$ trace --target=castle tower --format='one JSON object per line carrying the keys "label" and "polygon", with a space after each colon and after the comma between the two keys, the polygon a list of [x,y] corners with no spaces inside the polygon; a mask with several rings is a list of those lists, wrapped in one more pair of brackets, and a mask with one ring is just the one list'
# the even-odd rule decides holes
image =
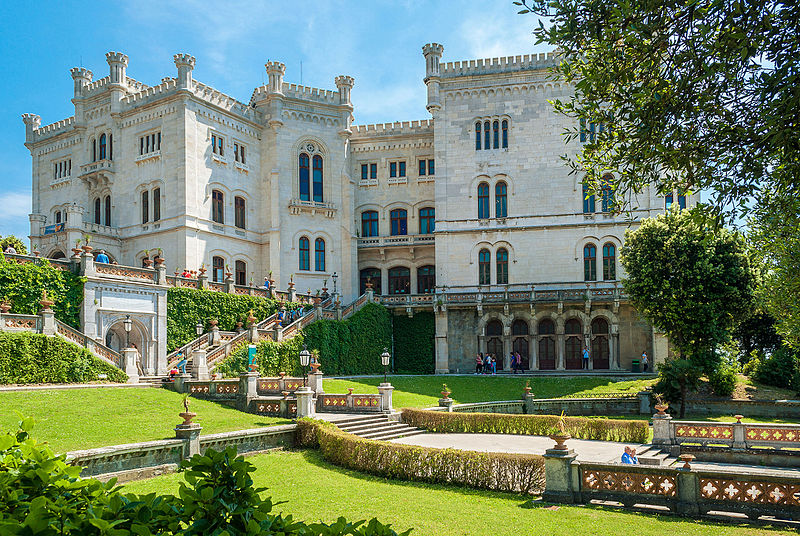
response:
{"label": "castle tower", "polygon": [[270,93],[282,94],[282,86],[286,68],[284,63],[270,61],[265,64],[265,66],[268,76],[268,88]]}
{"label": "castle tower", "polygon": [[74,114],[76,127],[83,124],[84,108],[83,96],[85,86],[89,85],[92,81],[93,75],[92,71],[81,67],[75,67],[70,70],[70,72],[74,82],[74,96],[72,100],[75,108],[75,112]]}
{"label": "castle tower", "polygon": [[339,98],[340,104],[347,105],[351,105],[351,90],[354,85],[354,80],[352,76],[340,75],[335,78],[335,84],[339,92]]}
{"label": "castle tower", "polygon": [[22,114],[22,119],[25,125],[26,129],[25,143],[28,144],[33,142],[34,131],[40,127],[41,121],[41,117],[38,115],[30,113]]}
{"label": "castle tower", "polygon": [[106,54],[106,59],[109,66],[109,84],[119,85],[125,87],[127,84],[127,78],[126,71],[129,59],[126,54],[111,51]]}
{"label": "castle tower", "polygon": [[189,54],[179,53],[174,55],[174,62],[178,70],[178,81],[177,79],[178,88],[190,90],[192,89],[192,74],[196,61],[195,57],[194,57]]}
{"label": "castle tower", "polygon": [[430,43],[423,46],[423,52],[426,62],[426,76],[424,81],[428,89],[428,102],[426,108],[432,114],[440,109],[441,105],[439,101],[439,76],[440,72],[439,65],[443,52],[443,45],[436,43]]}

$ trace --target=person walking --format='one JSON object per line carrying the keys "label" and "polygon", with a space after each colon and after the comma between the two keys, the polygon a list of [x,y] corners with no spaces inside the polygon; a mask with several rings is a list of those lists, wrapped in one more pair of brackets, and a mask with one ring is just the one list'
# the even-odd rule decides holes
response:
{"label": "person walking", "polygon": [[582,353],[583,358],[582,361],[582,369],[584,369],[588,370],[589,368],[589,360],[590,358],[588,348],[584,347]]}
{"label": "person walking", "polygon": [[648,357],[646,352],[645,350],[642,354],[641,360],[642,372],[647,372],[648,368]]}
{"label": "person walking", "polygon": [[95,259],[95,262],[100,263],[109,264],[110,260],[108,256],[103,249],[101,249]]}
{"label": "person walking", "polygon": [[516,360],[516,369],[521,373],[523,372],[522,359],[522,355],[518,352],[517,351],[515,356]]}
{"label": "person walking", "polygon": [[482,373],[483,369],[483,355],[480,351],[476,356],[476,367],[475,374],[478,374]]}
{"label": "person walking", "polygon": [[492,355],[491,366],[491,371],[492,375],[495,375],[496,373],[496,369],[497,363],[496,356]]}
{"label": "person walking", "polygon": [[187,360],[185,357],[184,353],[182,351],[177,354],[178,359],[177,368],[181,374],[186,374],[186,370]]}

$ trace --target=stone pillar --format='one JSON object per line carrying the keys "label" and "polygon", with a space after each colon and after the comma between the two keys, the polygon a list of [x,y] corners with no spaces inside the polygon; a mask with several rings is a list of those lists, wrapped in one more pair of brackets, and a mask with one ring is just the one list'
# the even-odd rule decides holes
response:
{"label": "stone pillar", "polygon": [[176,374],[174,381],[174,390],[179,393],[188,392],[188,386],[186,382],[191,379],[191,375],[187,373],[188,374]]}
{"label": "stone pillar", "polygon": [[548,449],[544,453],[546,484],[542,497],[544,501],[549,502],[572,504],[580,501],[580,482],[577,482],[577,466],[573,472],[573,463],[577,457],[573,449],[564,450]]}
{"label": "stone pillar", "polygon": [[197,288],[202,289],[207,288],[208,284],[208,276],[204,273],[202,273],[198,275],[197,280]]}
{"label": "stone pillar", "polygon": [[294,392],[297,399],[297,418],[308,417],[314,417],[315,413],[313,403],[313,397],[314,393],[307,387],[304,386]]}
{"label": "stone pillar", "polygon": [[44,307],[39,313],[41,320],[41,324],[42,328],[41,333],[47,335],[55,335],[57,330],[56,329],[55,319],[53,310],[49,307]]}
{"label": "stone pillar", "polygon": [[311,372],[308,377],[309,388],[313,391],[319,396],[320,394],[324,393],[323,384],[323,380],[324,374],[318,370],[315,372]]}
{"label": "stone pillar", "polygon": [[381,411],[384,413],[392,413],[393,409],[392,400],[392,394],[394,387],[389,383],[381,383],[378,388],[379,393],[381,397]]}
{"label": "stone pillar", "polygon": [[229,294],[235,294],[235,289],[234,285],[235,283],[233,278],[229,276],[224,279],[224,291]]}
{"label": "stone pillar", "polygon": [[681,515],[695,517],[699,516],[699,509],[698,500],[700,496],[699,483],[699,479],[696,473],[692,472],[691,468],[687,468],[680,466],[677,470],[677,494],[678,498],[677,509],[677,513]]}
{"label": "stone pillar", "polygon": [[534,414],[534,410],[533,403],[535,397],[533,393],[528,392],[524,395],[525,411],[526,414]]}
{"label": "stone pillar", "polygon": [[258,342],[259,338],[259,332],[257,327],[255,323],[251,325],[250,325],[248,329],[248,337],[250,341],[250,342],[254,344]]}
{"label": "stone pillar", "polygon": [[97,276],[95,269],[94,264],[94,256],[89,252],[84,251],[81,257],[81,275],[88,277]]}
{"label": "stone pillar", "polygon": [[534,370],[539,370],[538,361],[538,348],[537,339],[538,339],[536,335],[531,334],[529,337],[529,370],[536,371]]}
{"label": "stone pillar", "polygon": [[650,355],[650,361],[652,364],[652,370],[654,371],[658,370],[656,366],[663,363],[668,359],[669,353],[669,341],[667,337],[664,333],[653,331],[652,346],[652,351]]}
{"label": "stone pillar", "polygon": [[221,344],[221,337],[218,325],[217,324],[213,324],[209,333],[209,346],[215,347]]}
{"label": "stone pillar", "polygon": [[199,438],[202,427],[196,423],[190,423],[188,424],[181,424],[175,427],[176,438],[183,440],[184,444],[183,451],[183,458],[188,459],[196,454],[200,454],[200,443]]}
{"label": "stone pillar", "polygon": [[446,409],[447,412],[452,412],[452,407],[454,403],[453,399],[449,398],[443,398],[439,399],[438,403],[439,407],[447,408]]}
{"label": "stone pillar", "polygon": [[206,350],[202,348],[198,348],[192,351],[192,380],[208,381],[210,377],[207,363]]}
{"label": "stone pillar", "polygon": [[511,370],[511,365],[509,355],[512,351],[513,346],[512,342],[512,338],[510,332],[510,326],[503,326],[503,356],[501,356],[503,367],[497,370]]}
{"label": "stone pillar", "polygon": [[257,372],[247,372],[239,374],[239,383],[237,401],[237,406],[240,411],[248,411],[252,400],[258,397],[258,385],[257,381],[259,376]]}
{"label": "stone pillar", "polygon": [[671,425],[672,417],[668,414],[661,415],[657,413],[653,415],[653,445],[661,447],[669,447],[674,444],[673,429]]}
{"label": "stone pillar", "polygon": [[737,422],[733,424],[733,441],[732,448],[736,450],[743,450],[747,448],[746,441],[746,424],[742,423],[741,420],[744,417],[741,415],[736,415],[735,418],[737,418]]}
{"label": "stone pillar", "polygon": [[179,53],[173,56],[175,65],[176,65],[178,71],[177,84],[180,89],[192,90],[192,72],[196,62],[195,58],[189,54]]}
{"label": "stone pillar", "polygon": [[435,315],[435,374],[445,374],[449,373],[449,353],[447,335],[447,330],[448,320],[446,306],[439,305]]}
{"label": "stone pillar", "polygon": [[650,391],[642,391],[637,394],[639,402],[639,413],[645,415],[651,413],[650,395]]}
{"label": "stone pillar", "polygon": [[139,383],[139,376],[136,362],[137,352],[135,348],[130,347],[123,349],[124,370],[128,377],[128,383]]}
{"label": "stone pillar", "polygon": [[565,370],[565,337],[563,331],[563,327],[557,327],[556,346],[556,370]]}
{"label": "stone pillar", "polygon": [[166,280],[167,275],[166,268],[163,262],[155,264],[156,278],[156,283],[160,285],[167,285],[167,278]]}

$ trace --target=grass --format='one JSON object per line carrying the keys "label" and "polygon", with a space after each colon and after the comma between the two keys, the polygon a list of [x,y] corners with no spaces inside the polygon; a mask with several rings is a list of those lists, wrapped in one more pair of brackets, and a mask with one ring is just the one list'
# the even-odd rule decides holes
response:
{"label": "grass", "polygon": [[[606,377],[541,377],[487,376],[390,376],[389,380],[395,388],[393,395],[393,404],[395,408],[412,407],[429,407],[438,405],[443,382],[447,384],[456,403],[464,403],[522,399],[526,382],[529,381],[536,398],[553,398],[579,394],[596,394],[614,392],[625,392],[636,393],[654,383],[656,379],[645,379],[622,381],[615,381]],[[353,379],[325,379],[323,384],[325,392],[333,394],[347,392],[347,388],[353,388],[355,393],[377,393],[377,385],[383,381],[383,377],[366,377]]]}
{"label": "grass", "polygon": [[[274,509],[309,522],[322,521],[330,523],[342,515],[351,520],[377,518],[401,530],[413,527],[415,536],[449,536],[474,535],[513,536],[535,534],[554,536],[633,534],[637,536],[662,536],[666,534],[724,536],[751,536],[785,534],[789,531],[750,525],[729,525],[595,507],[561,506],[554,510],[542,508],[519,495],[475,490],[449,486],[404,482],[371,476],[331,466],[322,459],[318,451],[276,452],[248,458],[258,469],[252,474],[256,487],[266,486],[274,501],[287,501]],[[176,493],[182,476],[174,474],[149,480],[130,483],[124,486],[124,490],[140,493]]]}
{"label": "grass", "polygon": [[[37,421],[33,433],[37,439],[48,442],[57,453],[103,446],[170,438],[174,438],[174,427],[182,421],[177,414],[183,410],[181,395],[169,390],[152,388],[144,389],[95,388],[91,389],[49,390],[22,392],[0,392],[0,432],[15,430],[19,419],[16,412],[26,417],[31,416]],[[288,420],[249,414],[221,404],[192,398],[190,409],[198,414],[194,420],[203,426],[202,434],[207,434],[288,423]]]}

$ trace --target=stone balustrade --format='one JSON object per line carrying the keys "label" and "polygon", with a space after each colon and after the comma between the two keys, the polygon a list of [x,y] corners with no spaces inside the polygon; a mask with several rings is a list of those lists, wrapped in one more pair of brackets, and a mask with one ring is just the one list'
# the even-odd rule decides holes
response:
{"label": "stone balustrade", "polygon": [[779,450],[800,450],[800,425],[792,424],[782,424],[742,423],[741,418],[735,423],[723,423],[699,421],[675,421],[669,415],[655,415],[654,416],[654,443],[664,447],[677,446],[713,446],[737,449],[769,448]]}

